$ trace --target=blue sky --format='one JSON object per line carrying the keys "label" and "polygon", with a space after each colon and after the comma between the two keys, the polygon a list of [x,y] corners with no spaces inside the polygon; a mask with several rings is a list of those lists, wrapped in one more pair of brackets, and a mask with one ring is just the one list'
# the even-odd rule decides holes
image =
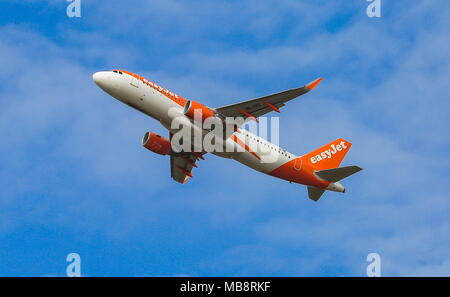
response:
{"label": "blue sky", "polygon": [[[381,255],[383,275],[450,275],[450,171],[449,95],[450,59],[450,6],[447,0],[418,1],[382,0],[382,18],[376,19],[366,17],[367,1],[255,1],[158,1],[82,1],[82,18],[72,20],[65,15],[67,1],[8,0],[0,3],[0,137],[0,276],[61,276],[65,274],[67,253],[75,252],[81,255],[83,276],[364,276],[366,269],[366,256],[373,251]],[[325,80],[311,93],[289,104],[280,117],[280,144],[299,156],[342,136],[354,144],[343,165],[358,164],[366,170],[345,181],[348,193],[326,193],[318,203],[308,200],[305,188],[263,175],[232,161],[210,156],[195,169],[195,177],[183,186],[170,180],[168,159],[145,151],[140,145],[141,136],[149,130],[165,135],[165,131],[158,123],[111,98],[96,87],[91,78],[92,72],[120,67],[138,73],[179,94],[212,106],[219,106],[302,85],[320,76]]]}

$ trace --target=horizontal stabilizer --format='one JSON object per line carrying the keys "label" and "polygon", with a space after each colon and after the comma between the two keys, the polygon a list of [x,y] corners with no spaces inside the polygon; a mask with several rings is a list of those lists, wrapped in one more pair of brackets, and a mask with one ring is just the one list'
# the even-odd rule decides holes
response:
{"label": "horizontal stabilizer", "polygon": [[332,182],[336,182],[341,180],[362,170],[363,169],[357,166],[345,166],[347,167],[342,167],[338,168],[323,170],[315,172],[316,175],[320,178],[324,180]]}
{"label": "horizontal stabilizer", "polygon": [[320,197],[321,197],[325,190],[316,188],[314,187],[308,186],[308,195],[311,200],[318,201]]}

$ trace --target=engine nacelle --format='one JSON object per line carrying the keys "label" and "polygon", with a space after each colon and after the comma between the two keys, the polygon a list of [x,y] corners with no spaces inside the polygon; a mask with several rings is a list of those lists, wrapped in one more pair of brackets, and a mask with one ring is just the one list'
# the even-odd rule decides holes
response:
{"label": "engine nacelle", "polygon": [[200,113],[202,122],[206,120],[208,118],[214,116],[216,112],[205,106],[195,101],[189,100],[186,104],[184,108],[184,114],[188,117],[194,120],[194,116],[196,111]]}
{"label": "engine nacelle", "polygon": [[170,140],[152,132],[146,132],[142,139],[142,145],[149,150],[155,153],[162,155],[166,155],[170,153],[171,151],[171,144]]}

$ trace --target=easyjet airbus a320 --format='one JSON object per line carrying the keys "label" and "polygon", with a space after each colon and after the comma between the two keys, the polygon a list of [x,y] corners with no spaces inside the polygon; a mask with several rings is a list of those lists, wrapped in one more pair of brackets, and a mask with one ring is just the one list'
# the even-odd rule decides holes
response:
{"label": "easyjet airbus a320", "polygon": [[[200,135],[205,138],[211,130],[199,125],[195,116],[200,113],[202,122],[212,118],[222,123],[229,118],[243,118],[239,125],[234,123],[231,132],[226,132],[215,140],[215,145],[225,149],[209,152],[218,156],[233,159],[255,170],[288,181],[308,186],[308,197],[316,202],[326,190],[345,193],[345,189],[339,181],[361,170],[358,166],[338,167],[353,144],[343,139],[338,139],[314,151],[301,156],[295,155],[242,128],[242,124],[250,120],[258,121],[258,117],[273,111],[278,112],[289,101],[307,93],[317,86],[322,79],[320,78],[302,87],[292,89],[278,93],[222,107],[212,108],[192,100],[188,100],[136,74],[122,70],[95,72],[93,79],[97,85],[114,98],[155,119],[169,130],[169,139],[150,132],[145,133],[141,143],[144,147],[157,154],[170,156],[171,175],[174,180],[181,183],[187,182],[192,176],[192,170],[208,151],[196,146],[194,139],[190,144],[188,150],[174,149],[172,138],[180,129],[174,129],[172,123],[176,119],[193,131],[193,135]],[[224,127],[228,127],[226,122]]]}

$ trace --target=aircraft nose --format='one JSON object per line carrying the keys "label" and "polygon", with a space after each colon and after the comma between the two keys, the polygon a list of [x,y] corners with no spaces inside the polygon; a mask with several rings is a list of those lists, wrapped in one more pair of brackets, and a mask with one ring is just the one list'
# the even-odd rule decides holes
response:
{"label": "aircraft nose", "polygon": [[93,79],[96,84],[100,86],[100,87],[105,86],[106,80],[106,73],[104,72],[97,72],[93,74]]}
{"label": "aircraft nose", "polygon": [[116,89],[116,81],[114,77],[111,72],[112,71],[100,71],[102,72],[98,72],[94,73],[92,77],[95,83],[102,89],[106,92],[110,94]]}

